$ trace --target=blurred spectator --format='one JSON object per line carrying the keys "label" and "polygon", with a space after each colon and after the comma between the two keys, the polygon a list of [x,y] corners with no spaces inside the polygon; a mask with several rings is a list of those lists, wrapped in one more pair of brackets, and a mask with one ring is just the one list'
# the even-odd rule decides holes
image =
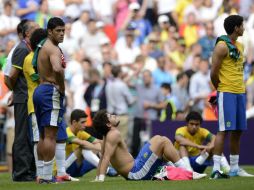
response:
{"label": "blurred spectator", "polygon": [[36,13],[35,22],[42,28],[46,29],[47,27],[48,20],[52,17],[50,13],[49,12],[48,4],[48,0],[41,0],[40,3],[39,7],[39,11],[37,12]]}
{"label": "blurred spectator", "polygon": [[176,27],[171,25],[169,21],[169,20],[168,16],[164,15],[161,15],[160,17],[159,15],[158,22],[161,32],[160,30],[160,40],[163,42],[165,42],[169,40],[169,38],[174,37],[176,33]]}
{"label": "blurred spectator", "polygon": [[1,46],[5,47],[4,46],[4,44],[7,43],[8,40],[13,40],[17,42],[18,40],[16,33],[16,28],[18,24],[20,21],[20,19],[14,15],[13,14],[13,6],[11,2],[10,1],[6,1],[4,4],[4,8],[3,12],[0,16],[0,40]]}
{"label": "blurred spectator", "polygon": [[213,50],[215,45],[216,39],[214,35],[214,27],[212,22],[207,22],[205,25],[205,27],[206,35],[199,39],[198,42],[200,45],[202,49],[201,56],[202,59],[209,59],[211,57],[212,53]]}
{"label": "blurred spectator", "polygon": [[253,107],[254,107],[254,67],[252,67],[252,70],[249,78],[246,83],[247,97],[247,109],[249,109]]}
{"label": "blurred spectator", "polygon": [[202,113],[204,109],[205,105],[205,101],[210,93],[211,93],[210,81],[209,62],[208,60],[202,59],[199,66],[199,71],[192,76],[190,80],[190,87],[189,92],[190,96],[193,101],[193,105],[191,109],[200,113]]}
{"label": "blurred spectator", "polygon": [[89,70],[89,84],[84,94],[84,98],[91,111],[91,116],[93,117],[97,111],[101,110],[102,109],[106,109],[107,107],[107,102],[105,88],[106,84],[105,82],[100,75],[99,71],[93,68]]}
{"label": "blurred spectator", "polygon": [[193,14],[195,17],[197,21],[197,22],[201,22],[202,21],[201,8],[203,4],[203,1],[205,0],[192,0],[191,4],[190,4],[185,8],[184,13],[184,21],[187,22],[188,22],[188,19],[189,15]]}
{"label": "blurred spectator", "polygon": [[76,39],[79,43],[81,42],[81,38],[84,36],[87,31],[87,25],[90,18],[90,12],[88,10],[84,10],[81,14],[78,20],[74,22],[73,22],[71,30],[71,36]]}
{"label": "blurred spectator", "polygon": [[156,86],[160,87],[162,83],[167,83],[172,84],[174,80],[172,76],[166,71],[166,59],[164,55],[162,54],[161,56],[157,57],[157,69],[155,69],[152,73],[153,78],[153,82]]}
{"label": "blurred spectator", "polygon": [[92,59],[94,63],[95,63],[101,60],[100,45],[100,40],[105,37],[106,37],[104,33],[100,32],[98,32],[96,25],[96,21],[93,19],[89,19],[87,26],[87,31],[81,38],[81,47],[85,54],[87,56]]}
{"label": "blurred spectator", "polygon": [[117,53],[119,65],[129,65],[133,63],[136,57],[136,56],[140,54],[140,50],[139,46],[136,46],[134,42],[135,37],[135,33],[134,32],[135,28],[131,25],[130,25],[126,28],[124,36],[120,37],[117,41],[115,45],[115,49]]}
{"label": "blurred spectator", "polygon": [[176,83],[172,85],[172,95],[176,97],[177,99],[175,106],[177,111],[181,111],[185,112],[187,110],[189,102],[189,97],[187,88],[189,79],[186,73],[182,72],[178,74],[176,78]]}
{"label": "blurred spectator", "polygon": [[134,114],[134,121],[133,132],[132,143],[131,148],[133,157],[136,157],[138,153],[141,143],[141,141],[140,137],[142,137],[142,143],[148,141],[151,134],[151,124],[152,120],[158,120],[158,111],[160,111],[163,107],[164,109],[164,99],[159,87],[153,84],[153,80],[151,71],[146,70],[142,72],[143,84],[137,84],[135,87],[136,92],[137,96],[137,101],[135,106],[133,116]]}
{"label": "blurred spectator", "polygon": [[126,19],[122,28],[124,30],[131,24],[135,26],[135,33],[136,35],[135,42],[138,46],[139,45],[143,44],[146,37],[152,30],[151,25],[148,21],[143,18],[143,15],[140,14],[140,6],[138,3],[134,2],[129,5],[129,11],[128,16]]}
{"label": "blurred spectator", "polygon": [[63,17],[65,10],[66,6],[65,4],[65,0],[48,0],[48,6],[50,14],[54,15],[52,16]]}
{"label": "blurred spectator", "polygon": [[[195,57],[201,58],[200,57],[200,55],[202,51],[202,48],[200,44],[198,43],[193,43],[195,44],[191,45],[189,53],[186,58],[183,66],[183,70],[187,70],[192,69],[195,71],[197,70],[197,66],[193,66],[196,64]],[[204,45],[206,45],[205,43]],[[210,47],[210,44],[209,45]]]}
{"label": "blurred spectator", "polygon": [[218,14],[220,8],[223,2],[223,0],[203,0],[203,2],[202,6],[200,10],[200,14],[202,21],[203,22],[205,23],[209,21],[213,21],[216,17]]}
{"label": "blurred spectator", "polygon": [[73,20],[78,19],[83,9],[88,7],[82,4],[87,4],[91,10],[90,3],[90,2],[82,0],[64,0],[65,5],[64,12],[64,16]]}
{"label": "blurred spectator", "polygon": [[115,17],[115,24],[117,32],[118,32],[122,29],[124,22],[126,19],[128,15],[128,8],[130,3],[135,2],[137,1],[135,0],[116,0],[115,5],[114,3]]}
{"label": "blurred spectator", "polygon": [[18,7],[16,11],[16,15],[20,17],[22,19],[26,19],[35,21],[36,17],[36,12],[39,10],[40,0],[17,0],[17,3]]}
{"label": "blurred spectator", "polygon": [[239,14],[245,18],[245,19],[248,18],[251,13],[250,7],[253,7],[254,3],[254,0],[240,0],[239,3],[240,7]]}
{"label": "blurred spectator", "polygon": [[169,17],[169,21],[171,25],[176,26],[177,26],[177,20],[172,16],[172,12],[174,11],[176,6],[177,0],[155,0],[157,9],[157,14],[160,15],[167,15],[165,16]]}
{"label": "blurred spectator", "polygon": [[127,142],[129,116],[128,111],[128,107],[133,104],[135,100],[131,94],[129,89],[125,82],[121,79],[122,72],[120,66],[113,66],[112,69],[113,80],[107,83],[106,88],[107,108],[107,112],[111,114],[117,115],[119,118],[120,122],[118,127],[121,134],[124,140]]}
{"label": "blurred spectator", "polygon": [[176,110],[177,112],[176,105],[178,104],[177,99],[172,93],[171,87],[170,83],[162,83],[160,88],[163,95],[165,99],[164,102],[164,107],[161,111],[160,116],[160,121],[162,122],[166,121],[173,120],[176,118]]}

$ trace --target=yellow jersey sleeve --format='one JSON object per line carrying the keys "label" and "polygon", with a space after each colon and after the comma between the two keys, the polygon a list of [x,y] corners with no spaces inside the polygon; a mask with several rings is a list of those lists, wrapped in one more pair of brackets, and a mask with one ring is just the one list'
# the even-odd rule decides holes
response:
{"label": "yellow jersey sleeve", "polygon": [[96,138],[92,136],[88,133],[85,131],[79,131],[77,135],[77,136],[79,139],[88,141],[92,143],[92,141],[93,143]]}

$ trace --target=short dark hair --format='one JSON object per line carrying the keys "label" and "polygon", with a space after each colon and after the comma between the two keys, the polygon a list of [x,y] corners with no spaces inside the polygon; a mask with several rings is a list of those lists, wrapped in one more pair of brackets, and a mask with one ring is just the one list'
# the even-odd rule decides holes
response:
{"label": "short dark hair", "polygon": [[186,117],[186,121],[187,123],[191,120],[200,121],[201,124],[203,121],[202,116],[200,115],[201,114],[195,111],[191,111],[191,113],[190,111]]}
{"label": "short dark hair", "polygon": [[109,129],[107,125],[109,122],[108,116],[107,115],[107,111],[105,110],[101,110],[97,112],[93,118],[93,126],[98,133],[103,136],[106,136],[107,132],[108,134]]}
{"label": "short dark hair", "polygon": [[165,82],[161,84],[161,88],[164,88],[170,91],[168,92],[171,92],[171,87],[170,83]]}
{"label": "short dark hair", "polygon": [[48,29],[52,30],[59,26],[65,26],[65,24],[63,20],[61,18],[57,17],[53,17],[49,19],[47,26],[47,31]]}
{"label": "short dark hair", "polygon": [[184,72],[182,72],[178,74],[176,78],[177,82],[178,81],[184,77],[185,76],[186,76],[188,75]]}
{"label": "short dark hair", "polygon": [[119,76],[121,72],[121,67],[119,66],[114,66],[112,67],[112,71],[111,71],[114,78],[115,76],[115,78]]}
{"label": "short dark hair", "polygon": [[36,29],[32,34],[30,38],[30,43],[32,51],[36,51],[35,50],[37,46],[41,41],[47,37],[47,33],[45,29],[39,28],[40,29]]}
{"label": "short dark hair", "polygon": [[87,118],[87,114],[85,113],[86,112],[80,109],[74,109],[71,114],[70,119],[71,124],[74,120],[77,121],[78,121],[82,118]]}
{"label": "short dark hair", "polygon": [[240,27],[242,25],[243,21],[243,17],[239,15],[231,15],[227,17],[224,21],[224,27],[227,34],[229,35],[233,33],[235,29],[235,27]]}
{"label": "short dark hair", "polygon": [[23,30],[24,24],[29,21],[28,19],[25,19],[21,20],[19,24],[17,26],[17,34],[21,34]]}

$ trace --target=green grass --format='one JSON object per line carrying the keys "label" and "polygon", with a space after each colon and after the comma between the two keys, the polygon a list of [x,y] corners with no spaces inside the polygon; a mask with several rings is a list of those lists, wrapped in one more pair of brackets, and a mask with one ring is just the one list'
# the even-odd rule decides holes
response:
{"label": "green grass", "polygon": [[[149,189],[162,190],[222,190],[254,190],[254,178],[250,178],[236,177],[228,179],[210,180],[209,177],[200,180],[186,181],[127,181],[121,177],[115,177],[113,178],[107,177],[105,183],[95,183],[89,182],[94,179],[95,171],[93,171],[80,178],[81,182],[72,182],[61,184],[39,185],[34,182],[12,182],[10,174],[6,173],[0,173],[0,190],[52,190],[113,190],[117,189],[122,190],[145,190]],[[246,169],[250,173],[254,173],[254,166],[247,166],[242,168]],[[205,172],[210,174],[210,168]]]}

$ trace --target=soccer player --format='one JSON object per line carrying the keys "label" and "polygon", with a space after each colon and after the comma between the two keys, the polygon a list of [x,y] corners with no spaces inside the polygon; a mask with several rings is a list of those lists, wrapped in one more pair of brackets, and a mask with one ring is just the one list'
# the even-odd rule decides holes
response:
{"label": "soccer player", "polygon": [[34,149],[34,153],[36,168],[36,176],[40,176],[42,172],[41,168],[43,164],[44,163],[38,162],[37,151],[37,146],[39,139],[39,131],[34,111],[33,98],[34,89],[39,85],[39,76],[35,71],[32,64],[32,61],[35,49],[40,42],[47,37],[47,32],[43,29],[40,28],[35,30],[32,34],[30,38],[30,43],[32,51],[26,56],[24,61],[23,68],[23,72],[26,80],[28,93],[27,110],[28,108],[28,123],[30,131],[31,141],[33,143]]}
{"label": "soccer player", "polygon": [[[206,167],[210,165],[210,157],[212,156],[212,152],[214,147],[215,136],[211,132],[206,129],[201,127],[202,122],[203,120],[201,116],[198,112],[192,111],[186,117],[187,125],[177,129],[175,135],[175,141],[176,139],[175,145],[176,149],[180,152],[180,157],[184,160],[187,165],[189,170],[193,170],[199,173],[203,173]],[[229,171],[229,166],[225,157],[222,155],[222,168]]]}
{"label": "soccer player", "polygon": [[[163,160],[167,161],[171,161],[176,165],[174,166],[185,168],[185,164],[180,158],[176,150],[171,142],[168,138],[157,135],[151,138],[149,142],[144,145],[139,154],[135,160],[128,151],[127,146],[122,137],[117,127],[120,122],[116,115],[112,115],[108,113],[104,110],[99,110],[96,114],[93,119],[93,125],[98,132],[103,135],[102,150],[102,154],[99,165],[97,169],[97,175],[95,181],[101,182],[104,181],[106,171],[110,162],[120,175],[129,180],[150,180],[154,175],[158,167],[162,165]],[[206,176],[203,174],[199,174],[201,175]]]}
{"label": "soccer player", "polygon": [[54,17],[49,20],[47,27],[47,39],[40,45],[40,49],[35,53],[36,62],[34,65],[37,69],[40,79],[40,85],[35,89],[33,97],[34,106],[40,135],[37,152],[38,154],[38,160],[43,161],[43,172],[41,176],[39,176],[39,183],[53,183],[52,174],[54,158],[56,156],[57,174],[56,181],[70,181],[74,180],[71,176],[67,175],[65,169],[65,140],[68,138],[65,130],[66,125],[63,118],[64,110],[63,103],[65,91],[64,78],[64,69],[66,65],[62,51],[58,46],[59,43],[63,42],[65,29],[65,24],[61,18]]}
{"label": "soccer player", "polygon": [[[68,136],[66,150],[67,159],[66,162],[66,168],[69,175],[76,177],[80,177],[91,170],[98,167],[99,163],[99,158],[95,153],[101,152],[101,140],[97,139],[84,131],[86,123],[87,117],[86,113],[82,110],[76,109],[72,111],[70,120],[71,124],[70,126],[66,128],[67,136]],[[107,170],[107,175],[114,176],[118,173],[112,168],[110,166]]]}
{"label": "soccer player", "polygon": [[218,115],[218,120],[219,128],[216,135],[213,159],[214,163],[213,170],[211,177],[216,178],[218,176],[213,174],[220,170],[221,157],[224,147],[224,143],[226,135],[230,134],[230,169],[229,176],[237,176],[254,177],[238,167],[239,165],[240,140],[242,132],[247,129],[246,114],[246,91],[243,78],[243,63],[244,59],[243,54],[243,45],[237,41],[238,37],[243,35],[244,30],[243,21],[243,17],[238,15],[231,15],[224,19],[224,27],[227,34],[217,38],[216,45],[212,56],[211,79],[212,82],[217,91]]}

